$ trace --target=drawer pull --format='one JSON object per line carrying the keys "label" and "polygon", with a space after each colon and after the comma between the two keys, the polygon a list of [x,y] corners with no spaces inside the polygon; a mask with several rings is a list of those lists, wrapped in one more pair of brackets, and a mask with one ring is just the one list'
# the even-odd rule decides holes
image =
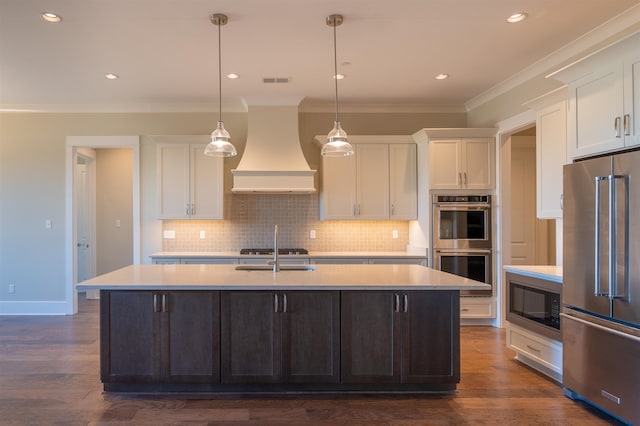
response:
{"label": "drawer pull", "polygon": [[467,308],[463,308],[462,307],[461,312],[468,312],[471,310]]}
{"label": "drawer pull", "polygon": [[529,345],[526,345],[526,347],[532,351],[537,352],[535,353],[540,353],[541,351],[540,349],[533,347]]}

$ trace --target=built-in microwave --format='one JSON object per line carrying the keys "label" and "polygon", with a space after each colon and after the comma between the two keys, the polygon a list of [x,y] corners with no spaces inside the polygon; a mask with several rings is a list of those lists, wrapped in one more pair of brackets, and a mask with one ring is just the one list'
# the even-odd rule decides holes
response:
{"label": "built-in microwave", "polygon": [[553,339],[561,341],[561,326],[560,322],[561,302],[561,284],[555,282],[518,275],[506,272],[507,286],[507,308],[506,319],[510,322]]}

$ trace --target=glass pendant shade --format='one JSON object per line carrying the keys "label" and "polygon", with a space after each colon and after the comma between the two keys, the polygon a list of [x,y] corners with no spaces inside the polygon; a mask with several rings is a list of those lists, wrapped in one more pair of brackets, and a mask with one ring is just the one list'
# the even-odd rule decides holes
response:
{"label": "glass pendant shade", "polygon": [[211,141],[205,148],[204,154],[209,156],[226,157],[236,156],[237,152],[230,140],[230,135],[224,128],[223,121],[218,121],[217,128],[211,133]]}
{"label": "glass pendant shade", "polygon": [[205,148],[204,155],[218,157],[230,157],[238,155],[236,149],[230,141],[230,135],[225,129],[222,120],[222,87],[221,46],[221,42],[220,27],[227,24],[228,20],[227,16],[223,14],[213,14],[210,17],[212,23],[218,27],[218,68],[219,110],[217,128],[211,133],[211,141]]}
{"label": "glass pendant shade", "polygon": [[341,127],[339,121],[335,121],[333,129],[330,132],[327,137],[327,142],[323,145],[321,153],[322,156],[332,156],[337,157],[354,155],[354,151],[352,145],[347,142],[347,134]]}

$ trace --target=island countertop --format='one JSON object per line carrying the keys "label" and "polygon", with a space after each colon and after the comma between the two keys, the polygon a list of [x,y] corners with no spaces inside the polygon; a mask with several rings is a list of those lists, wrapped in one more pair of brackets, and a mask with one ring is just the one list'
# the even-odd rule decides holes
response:
{"label": "island countertop", "polygon": [[314,265],[314,271],[281,271],[276,273],[270,270],[256,271],[235,270],[237,265],[186,264],[140,264],[126,267],[77,284],[77,290],[219,290],[402,290],[453,290],[490,289],[490,285],[433,269],[418,265]]}

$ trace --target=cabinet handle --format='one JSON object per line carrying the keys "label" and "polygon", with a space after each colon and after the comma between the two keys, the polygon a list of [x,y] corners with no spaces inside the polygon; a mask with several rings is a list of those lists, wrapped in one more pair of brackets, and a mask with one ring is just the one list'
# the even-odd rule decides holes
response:
{"label": "cabinet handle", "polygon": [[563,210],[563,194],[560,194],[560,209]]}
{"label": "cabinet handle", "polygon": [[188,203],[186,206],[186,215],[190,215],[190,206]]}
{"label": "cabinet handle", "polygon": [[621,120],[619,116],[617,117],[616,117],[614,121],[615,135],[616,138],[620,138],[621,136],[620,128],[621,122]]}
{"label": "cabinet handle", "polygon": [[357,209],[357,213],[359,217],[361,213],[361,211],[360,207],[361,207],[358,203]]}
{"label": "cabinet handle", "polygon": [[278,313],[279,309],[278,299],[278,295],[276,294],[274,294],[274,312],[277,313]]}
{"label": "cabinet handle", "polygon": [[458,184],[462,184],[462,173],[459,173],[458,176]]}
{"label": "cabinet handle", "polygon": [[357,205],[354,204],[353,207],[353,216],[356,216],[357,214]]}
{"label": "cabinet handle", "polygon": [[406,294],[404,294],[404,312],[407,313],[408,311],[408,295]]}
{"label": "cabinet handle", "polygon": [[461,312],[468,312],[471,310],[468,308],[463,308],[462,307]]}
{"label": "cabinet handle", "polygon": [[395,306],[394,308],[395,312],[400,312],[400,298],[399,294],[396,293],[394,296],[395,300]]}
{"label": "cabinet handle", "polygon": [[282,312],[285,313],[287,312],[287,295],[285,294],[281,297],[283,297],[283,308]]}
{"label": "cabinet handle", "polygon": [[168,308],[167,297],[166,293],[163,293],[162,295],[161,312],[166,313],[164,312],[168,312]]}
{"label": "cabinet handle", "polygon": [[630,115],[625,113],[623,121],[624,133],[625,136],[630,136]]}
{"label": "cabinet handle", "polygon": [[392,217],[395,213],[395,207],[393,203],[391,206],[391,210],[390,208],[391,212],[390,211],[391,215]]}
{"label": "cabinet handle", "polygon": [[535,353],[540,353],[541,351],[540,349],[533,347],[527,344],[526,347],[532,351],[537,352]]}
{"label": "cabinet handle", "polygon": [[466,185],[468,183],[467,176],[467,172],[464,172],[464,184]]}
{"label": "cabinet handle", "polygon": [[154,294],[153,297],[153,312],[156,313],[158,312],[158,294]]}

